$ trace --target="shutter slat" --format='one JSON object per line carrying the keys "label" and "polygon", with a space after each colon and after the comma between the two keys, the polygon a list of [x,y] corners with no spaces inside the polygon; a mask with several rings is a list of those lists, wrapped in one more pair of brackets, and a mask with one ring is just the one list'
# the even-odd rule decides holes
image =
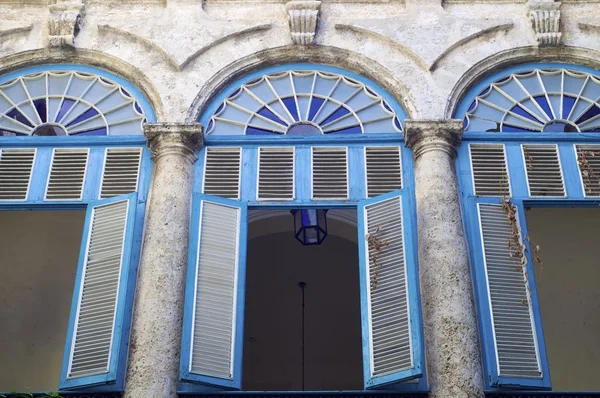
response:
{"label": "shutter slat", "polygon": [[81,200],[83,191],[89,154],[89,148],[57,148],[53,150],[53,156],[46,191],[45,200],[51,201],[54,200]]}
{"label": "shutter slat", "polygon": [[258,200],[294,200],[294,147],[261,147],[259,150],[258,191]]}
{"label": "shutter slat", "polygon": [[204,182],[203,193],[213,195],[234,199],[239,199],[240,193],[241,154],[241,148],[225,148],[205,147],[206,154],[205,161]]}
{"label": "shutter slat", "polygon": [[510,189],[504,145],[500,144],[470,144],[469,146],[474,182],[475,195],[482,196],[510,196]]}
{"label": "shutter slat", "polygon": [[367,262],[368,270],[369,322],[372,352],[372,377],[379,377],[409,369],[414,367],[411,344],[410,319],[407,291],[406,263],[404,250],[402,209],[401,198],[397,196],[365,206],[365,231],[379,239],[390,243],[378,252],[369,247]]}
{"label": "shutter slat", "polygon": [[[511,248],[507,245],[514,240],[509,219],[501,204],[479,204],[480,223],[482,232],[483,248],[487,280],[491,304],[492,319],[498,359],[499,375],[505,377],[541,377],[541,372],[535,336],[532,311],[526,275],[519,258],[511,255]],[[536,359],[527,364],[517,359],[524,356]],[[512,287],[507,291],[507,285]],[[489,253],[498,253],[493,256]]]}
{"label": "shutter slat", "polygon": [[335,200],[344,200],[348,198],[348,174],[347,147],[312,147],[312,199]]}
{"label": "shutter slat", "polygon": [[134,192],[136,192],[137,188],[141,162],[142,148],[108,148],[105,154],[105,158],[100,195],[100,199],[108,198]]}
{"label": "shutter slat", "polygon": [[23,201],[27,199],[32,173],[36,150],[35,148],[18,148],[10,149],[4,148],[0,150],[0,201]]}
{"label": "shutter slat", "polygon": [[366,167],[366,176],[368,197],[373,197],[393,191],[402,188],[400,148],[396,146],[384,146],[380,147],[365,147]]}
{"label": "shutter slat", "polygon": [[[204,201],[203,200],[201,213],[199,247],[197,262],[197,272],[190,372],[194,373],[227,379],[232,379],[232,363],[233,339],[235,327],[236,276],[238,271],[238,239],[240,220],[240,208]],[[221,245],[214,245],[217,240]]]}
{"label": "shutter slat", "polygon": [[558,146],[550,144],[528,144],[522,146],[522,151],[525,162],[527,179],[529,191],[531,197],[543,197],[547,196],[558,197],[563,197],[566,195],[561,168],[560,160],[558,156]]}
{"label": "shutter slat", "polygon": [[591,145],[585,144],[583,145],[575,145],[576,149],[579,171],[586,197],[595,197],[600,196],[600,145]]}
{"label": "shutter slat", "polygon": [[84,266],[80,296],[69,365],[68,378],[75,378],[103,374],[108,372],[110,360],[111,343],[113,338],[118,291],[122,265],[128,208],[128,200],[121,200],[93,208],[88,246]]}

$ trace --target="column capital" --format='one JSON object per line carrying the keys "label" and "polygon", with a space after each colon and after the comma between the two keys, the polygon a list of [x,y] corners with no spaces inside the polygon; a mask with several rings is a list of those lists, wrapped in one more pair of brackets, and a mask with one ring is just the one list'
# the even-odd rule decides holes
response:
{"label": "column capital", "polygon": [[426,152],[433,151],[442,151],[448,153],[452,158],[456,158],[456,149],[462,140],[463,124],[463,120],[450,119],[452,120],[406,120],[404,131],[406,146],[412,149],[414,158],[416,159]]}
{"label": "column capital", "polygon": [[168,154],[183,155],[193,162],[197,157],[197,151],[202,148],[203,140],[203,130],[201,125],[197,122],[189,123],[162,123],[145,123],[143,126],[144,133],[149,148],[155,161],[161,157]]}

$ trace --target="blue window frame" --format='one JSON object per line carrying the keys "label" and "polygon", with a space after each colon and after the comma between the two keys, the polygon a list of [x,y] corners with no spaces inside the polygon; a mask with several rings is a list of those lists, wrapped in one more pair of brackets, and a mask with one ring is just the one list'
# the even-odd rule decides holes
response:
{"label": "blue window frame", "polygon": [[[412,153],[403,144],[401,121],[406,117],[398,103],[377,85],[360,76],[329,66],[295,64],[269,68],[245,76],[217,95],[199,120],[208,128],[205,143],[195,167],[195,174],[181,366],[182,391],[193,391],[214,388],[240,390],[242,386],[243,319],[247,209],[357,208],[361,283],[361,313],[363,329],[363,354],[364,388],[426,390],[422,328],[418,281],[412,164]],[[391,270],[389,283],[395,291],[391,295],[399,304],[397,308],[398,326],[393,334],[386,334],[384,324],[372,314],[383,311],[381,291],[372,285],[370,273],[377,260],[369,257],[367,234],[374,234],[381,230],[382,238],[394,242],[383,265]],[[222,273],[223,282],[235,280],[217,294],[203,278],[203,273]],[[212,245],[227,246],[228,260],[211,261]],[[382,211],[394,215],[392,224],[383,225]],[[386,348],[384,338],[406,342]],[[203,329],[206,324],[223,325],[218,332]],[[316,88],[320,84],[329,84],[326,96]],[[211,344],[220,346],[219,350],[210,351]],[[385,364],[385,354],[394,359]],[[219,311],[205,311],[207,305]],[[416,378],[417,383],[401,383]],[[335,87],[344,89],[336,94]]]}
{"label": "blue window frame", "polygon": [[[72,264],[77,270],[61,373],[58,390],[123,391],[134,292],[141,245],[145,207],[150,178],[151,160],[142,131],[144,121],[155,121],[154,112],[141,91],[121,78],[101,69],[71,64],[36,66],[0,76],[0,210],[73,209],[87,209],[78,265]],[[99,241],[109,246],[110,254],[97,246]],[[102,292],[97,291],[99,279],[103,281]]]}
{"label": "blue window frame", "polygon": [[580,207],[598,206],[598,183],[590,180],[596,173],[597,163],[593,157],[600,141],[600,71],[580,66],[563,64],[527,64],[512,67],[484,79],[476,84],[464,98],[454,116],[464,119],[465,130],[457,161],[462,203],[469,244],[479,317],[487,388],[493,391],[522,388],[543,390],[552,388],[534,272],[535,254],[528,239],[525,211],[528,207]]}

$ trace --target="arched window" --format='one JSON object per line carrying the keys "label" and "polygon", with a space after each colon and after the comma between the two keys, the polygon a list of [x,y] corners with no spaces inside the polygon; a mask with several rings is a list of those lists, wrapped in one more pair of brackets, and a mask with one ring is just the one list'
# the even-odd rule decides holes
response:
{"label": "arched window", "polygon": [[[1,277],[7,288],[7,303],[0,311],[4,326],[1,351],[10,363],[0,363],[4,376],[0,377],[0,390],[82,390],[88,387],[108,391],[123,390],[130,319],[151,163],[142,130],[142,123],[156,120],[152,108],[140,90],[116,75],[100,69],[80,65],[62,64],[31,67],[0,76],[0,209],[1,249],[5,266]],[[13,341],[24,341],[26,345],[14,345]]]}
{"label": "arched window", "polygon": [[459,154],[459,175],[476,288],[487,382],[490,389],[534,388],[561,391],[600,390],[596,375],[600,370],[594,357],[600,354],[597,348],[598,288],[589,280],[598,280],[596,243],[587,238],[600,219],[596,204],[600,193],[600,76],[599,70],[568,64],[530,64],[517,66],[488,77],[476,84],[464,98],[455,115],[465,120],[465,132]]}
{"label": "arched window", "polygon": [[360,390],[392,385],[400,389],[425,389],[423,344],[418,286],[412,162],[410,151],[404,147],[401,123],[405,115],[398,103],[378,85],[353,73],[329,66],[303,64],[272,67],[243,77],[216,96],[200,118],[208,133],[196,167],[182,353],[181,378],[193,388],[203,385],[249,390]]}

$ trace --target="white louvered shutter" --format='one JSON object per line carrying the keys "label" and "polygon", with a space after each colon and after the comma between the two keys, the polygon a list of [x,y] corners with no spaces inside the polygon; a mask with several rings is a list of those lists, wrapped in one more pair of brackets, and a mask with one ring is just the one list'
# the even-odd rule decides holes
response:
{"label": "white louvered shutter", "polygon": [[402,174],[400,148],[396,146],[383,146],[379,147],[365,147],[366,171],[367,189],[368,197],[373,197],[393,191],[402,188]]}
{"label": "white louvered shutter", "polygon": [[510,185],[508,175],[505,148],[503,144],[471,144],[469,145],[474,184],[474,191],[476,196],[510,196]]}
{"label": "white louvered shutter", "polygon": [[417,301],[419,297],[410,297],[411,292],[417,292],[410,288],[409,268],[409,255],[411,248],[405,246],[405,224],[403,214],[403,198],[396,192],[360,202],[358,207],[361,272],[361,294],[362,308],[367,310],[362,312],[363,341],[369,341],[363,347],[365,388],[372,388],[421,376],[421,357],[419,349],[421,336],[418,326],[418,320],[412,319],[411,300]]}
{"label": "white louvered shutter", "polygon": [[577,158],[580,175],[581,180],[586,197],[595,197],[600,196],[600,145],[591,145],[586,144],[582,145],[576,145]]}
{"label": "white louvered shutter", "polygon": [[100,194],[100,198],[107,198],[137,191],[142,152],[142,148],[108,148],[105,153],[105,157]]}
{"label": "white louvered shutter", "polygon": [[66,347],[65,359],[68,363],[63,368],[60,388],[76,388],[81,386],[113,382],[116,378],[116,368],[118,364],[118,353],[122,336],[120,332],[123,326],[124,303],[119,301],[125,286],[122,279],[128,272],[137,199],[135,193],[104,200],[92,201],[88,206],[74,296],[74,311],[71,315]]}
{"label": "white louvered shutter", "polygon": [[312,174],[312,199],[331,200],[344,200],[348,198],[348,164],[347,147],[312,147],[312,163],[311,168]]}
{"label": "white louvered shutter", "polygon": [[522,146],[522,151],[526,168],[527,181],[530,197],[543,197],[547,196],[556,197],[562,197],[566,196],[562,172],[557,145],[551,144],[528,144]]}
{"label": "white louvered shutter", "polygon": [[241,365],[244,306],[243,288],[245,281],[245,254],[247,222],[247,212],[246,205],[239,202],[207,195],[195,195],[192,217],[198,224],[192,235],[193,254],[190,259],[190,265],[193,269],[194,278],[188,282],[188,289],[192,288],[193,294],[187,296],[192,302],[191,313],[185,313],[182,364],[186,372],[181,376],[186,380],[230,388],[241,388]]}
{"label": "white louvered shutter", "polygon": [[56,200],[67,201],[79,201],[82,197],[89,154],[89,148],[55,148],[53,153],[49,176],[46,191],[45,200],[52,201]]}
{"label": "white louvered shutter", "polygon": [[294,200],[294,147],[260,147],[259,152],[258,175],[258,200]]}
{"label": "white louvered shutter", "polygon": [[241,148],[205,147],[205,161],[203,191],[204,194],[219,196],[231,199],[239,199],[240,195],[241,156]]}
{"label": "white louvered shutter", "polygon": [[35,158],[36,149],[32,148],[4,148],[0,150],[0,201],[26,201],[31,181],[33,166]]}
{"label": "white louvered shutter", "polygon": [[533,320],[532,301],[531,293],[528,286],[528,278],[526,270],[522,267],[514,242],[513,231],[506,212],[500,204],[483,204],[478,204],[480,224],[482,234],[483,254],[490,304],[492,325],[497,362],[497,371],[498,377],[515,378],[541,378],[541,368],[536,333]]}

